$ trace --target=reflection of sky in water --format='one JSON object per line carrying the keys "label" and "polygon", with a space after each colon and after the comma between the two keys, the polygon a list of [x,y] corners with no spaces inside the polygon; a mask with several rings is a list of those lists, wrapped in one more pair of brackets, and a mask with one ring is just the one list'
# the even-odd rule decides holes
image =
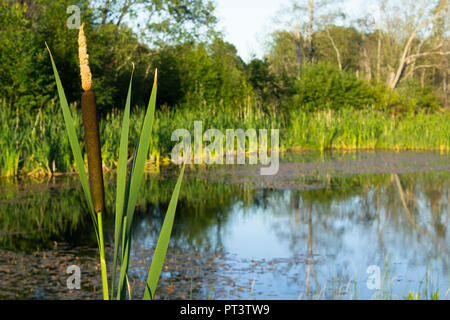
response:
{"label": "reflection of sky in water", "polygon": [[[292,155],[282,164],[275,189],[268,189],[270,179],[261,184],[259,175],[252,177],[249,171],[228,167],[187,170],[180,197],[168,257],[171,266],[179,269],[164,270],[160,288],[161,296],[179,298],[189,292],[189,277],[198,273],[195,283],[202,282],[194,298],[207,300],[211,287],[215,292],[228,291],[215,297],[250,299],[295,299],[299,297],[348,298],[347,288],[353,298],[371,298],[377,291],[367,289],[367,267],[374,265],[380,266],[384,297],[402,298],[410,292],[423,294],[438,290],[444,300],[449,287],[449,234],[450,202],[449,156],[430,153],[406,153],[378,152],[368,153],[320,155],[322,159],[310,154]],[[61,250],[61,255],[85,257],[87,253],[77,250],[54,248],[54,241],[68,244],[70,248],[81,246],[97,248],[91,222],[82,199],[82,190],[76,177],[62,177],[45,183],[10,183],[0,180],[0,238],[3,242],[1,249],[12,248],[19,256],[23,255],[41,268],[40,256],[25,255],[22,251],[32,252],[41,246],[55,253]],[[162,167],[158,174],[149,175],[143,188],[134,222],[132,252],[134,261],[145,261],[130,272],[146,281],[149,264],[175,181],[178,170]],[[48,275],[31,285],[37,297],[53,297],[54,285],[48,285]],[[105,183],[109,213],[114,211],[115,178]],[[108,242],[112,243],[114,216],[108,213],[105,217],[105,232]],[[7,289],[22,291],[26,283],[6,282]],[[179,291],[164,291],[173,281],[181,285]],[[11,266],[0,254],[0,267]],[[248,174],[256,184],[235,172]],[[32,270],[25,261],[20,267]],[[17,238],[7,234],[12,231],[18,233]],[[65,288],[60,288],[62,297],[67,294]],[[416,172],[416,167],[431,172]],[[361,168],[372,173],[362,175]],[[228,293],[236,290],[238,295]],[[312,249],[312,258],[307,254]],[[395,174],[399,169],[403,174]]]}
{"label": "reflection of sky in water", "polygon": [[[311,205],[311,218],[310,231],[312,238],[313,263],[308,264],[308,198],[303,191],[279,190],[258,190],[254,192],[253,201],[250,205],[244,205],[244,201],[237,198],[228,209],[226,222],[218,228],[214,225],[208,227],[208,242],[216,247],[223,246],[233,266],[232,270],[218,270],[221,274],[233,277],[241,283],[252,283],[252,292],[242,294],[241,298],[254,298],[295,299],[305,297],[307,282],[310,288],[309,294],[329,298],[336,298],[339,291],[342,298],[348,298],[347,292],[355,298],[370,299],[377,291],[367,289],[366,281],[370,275],[365,272],[371,264],[381,268],[381,284],[385,297],[402,298],[410,291],[424,293],[428,283],[428,289],[438,290],[443,298],[449,286],[448,269],[448,232],[441,238],[433,240],[436,236],[432,226],[432,214],[429,201],[421,189],[420,180],[414,180],[415,210],[415,218],[420,228],[426,229],[429,234],[424,234],[409,222],[395,189],[383,186],[374,188],[363,187],[359,190],[352,190],[353,195],[341,199],[332,197],[326,204],[316,199]],[[445,226],[448,219],[447,190],[443,190],[440,202],[440,220]],[[139,236],[137,241],[150,247],[155,240],[154,236],[145,238]],[[156,230],[154,226],[145,225],[149,220],[141,221],[140,229],[150,228]],[[252,268],[256,262],[259,268]],[[308,268],[310,275],[307,280]]]}

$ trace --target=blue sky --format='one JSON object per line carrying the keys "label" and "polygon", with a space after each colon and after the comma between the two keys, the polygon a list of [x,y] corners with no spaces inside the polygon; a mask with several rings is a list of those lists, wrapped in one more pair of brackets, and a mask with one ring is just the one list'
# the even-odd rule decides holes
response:
{"label": "blue sky", "polygon": [[[235,45],[239,54],[247,63],[254,53],[257,57],[262,57],[264,52],[264,42],[268,33],[276,28],[273,18],[283,5],[288,6],[292,0],[216,0],[217,7],[216,11],[216,15],[219,19],[219,28],[223,30],[227,41]],[[367,0],[343,0],[343,7],[346,14],[354,16],[362,12],[364,7],[368,2]]]}

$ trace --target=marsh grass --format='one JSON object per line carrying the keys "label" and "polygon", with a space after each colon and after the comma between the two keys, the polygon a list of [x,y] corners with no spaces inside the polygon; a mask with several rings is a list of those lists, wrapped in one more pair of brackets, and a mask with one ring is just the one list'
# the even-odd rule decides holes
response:
{"label": "marsh grass", "polygon": [[[155,165],[168,162],[174,143],[170,140],[173,129],[184,128],[193,133],[193,122],[199,120],[203,122],[203,130],[215,128],[224,132],[229,128],[256,129],[280,128],[280,151],[291,149],[329,150],[334,149],[346,150],[363,149],[422,150],[450,151],[450,110],[432,113],[405,114],[401,116],[395,116],[370,108],[361,110],[345,109],[338,111],[331,110],[310,112],[299,110],[287,116],[265,111],[251,101],[238,112],[234,112],[233,108],[220,105],[211,107],[203,105],[193,106],[182,105],[173,108],[163,107],[155,112],[151,137],[146,161]],[[15,130],[17,119],[16,111],[1,100],[0,118],[2,130],[0,134],[0,176],[9,176],[24,174],[38,175],[75,171],[75,162],[67,140],[62,133],[64,120],[54,103],[40,109],[20,113],[18,130]],[[121,126],[124,110],[114,109],[99,122],[102,145],[102,158],[105,170],[116,170],[118,163]],[[136,107],[130,112],[128,154],[131,155],[138,140],[142,122],[145,116],[145,109]],[[83,133],[80,128],[81,120],[81,112],[74,105],[72,115],[81,149],[84,153]]]}
{"label": "marsh grass", "polygon": [[372,109],[362,110],[345,109],[338,111],[321,111],[310,113],[301,111],[292,116],[291,123],[286,130],[285,147],[326,150],[324,149],[375,149],[380,148],[402,150],[408,149],[413,150],[433,150],[450,151],[450,112],[446,111],[429,114],[423,113],[406,115],[394,117],[383,112]]}

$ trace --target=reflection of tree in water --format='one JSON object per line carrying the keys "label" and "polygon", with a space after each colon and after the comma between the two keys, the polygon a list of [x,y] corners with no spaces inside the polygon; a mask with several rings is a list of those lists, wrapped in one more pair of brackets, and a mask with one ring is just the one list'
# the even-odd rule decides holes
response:
{"label": "reflection of tree in water", "polygon": [[[244,203],[253,201],[253,192],[249,191],[240,185],[227,186],[216,182],[211,184],[200,177],[192,176],[184,180],[177,207],[177,211],[167,258],[160,287],[160,297],[186,299],[193,285],[193,298],[204,298],[210,294],[210,288],[215,288],[214,297],[223,298],[229,297],[223,288],[228,284],[233,283],[233,279],[224,276],[220,271],[223,267],[225,253],[223,251],[222,238],[226,230],[222,229],[227,225],[234,204],[244,199]],[[173,187],[173,181],[159,181],[155,180],[153,185],[147,186],[149,190],[158,190],[160,197],[154,202],[148,202],[140,206],[136,212],[133,235],[133,241],[136,248],[133,260],[146,262],[133,271],[134,275],[145,272],[148,267],[152,253],[158,237],[170,199],[166,196]]]}
{"label": "reflection of tree in water", "polygon": [[64,241],[69,243],[86,244],[95,244],[95,234],[81,231],[92,227],[90,219],[77,183],[70,177],[65,177],[42,182],[29,181],[17,183],[2,182],[0,196],[0,241],[1,247],[16,250],[32,250],[40,248],[50,248],[54,246],[54,242]]}
{"label": "reflection of tree in water", "polygon": [[[386,174],[357,175],[340,178],[326,177],[320,182],[325,188],[314,190],[278,190],[250,188],[244,184],[226,184],[216,180],[211,184],[200,174],[193,172],[184,180],[171,241],[171,246],[190,251],[221,251],[223,238],[229,233],[228,227],[232,227],[232,214],[247,215],[263,212],[280,242],[285,243],[295,259],[286,265],[286,271],[297,268],[300,275],[293,280],[298,288],[304,288],[307,298],[325,286],[329,287],[330,270],[325,270],[324,263],[340,257],[337,275],[344,282],[354,276],[354,270],[344,268],[351,265],[352,261],[345,260],[353,254],[342,238],[351,227],[372,229],[376,238],[374,245],[381,256],[387,255],[393,247],[399,258],[408,261],[417,253],[422,260],[417,263],[427,265],[426,259],[440,261],[446,266],[441,254],[448,255],[448,225],[450,202],[449,173],[420,173],[396,175]],[[2,248],[32,250],[41,247],[53,247],[53,241],[62,241],[74,245],[84,245],[95,247],[95,237],[79,183],[74,177],[63,177],[48,182],[19,184],[2,181],[0,188],[0,241]],[[156,175],[149,174],[143,186],[137,207],[133,240],[148,247],[153,247],[160,230],[175,181],[171,171]],[[107,237],[112,241],[115,178],[111,176],[106,181],[107,218],[105,224]],[[208,274],[219,276],[220,270],[216,262],[209,262]]]}
{"label": "reflection of tree in water", "polygon": [[[442,257],[442,252],[448,252],[445,223],[448,219],[448,181],[445,174],[441,176],[434,174],[416,174],[403,177],[387,175],[368,175],[345,178],[329,183],[330,187],[318,190],[288,191],[289,195],[283,197],[284,191],[272,198],[274,215],[286,217],[286,219],[278,219],[271,225],[278,238],[287,242],[293,255],[307,253],[305,276],[305,285],[306,297],[310,296],[311,275],[316,282],[316,292],[325,286],[323,282],[319,287],[315,267],[317,260],[325,259],[329,256],[345,256],[351,248],[346,248],[341,238],[347,228],[360,223],[376,229],[378,237],[378,247],[381,257],[389,255],[388,249],[393,245],[398,246],[397,242],[401,241],[399,253],[402,259],[410,260],[417,258],[411,251],[424,250],[423,242],[427,243],[432,242],[436,247],[422,256],[424,260],[419,262],[427,266],[427,259],[436,259],[443,262],[446,269],[446,263]],[[340,274],[345,279],[351,279],[353,275],[351,270],[346,274]],[[417,203],[422,200],[430,204],[424,208]],[[401,180],[401,187],[399,193],[396,189]],[[320,259],[313,259],[316,254],[320,255]],[[389,235],[391,227],[395,231]],[[345,265],[353,261],[344,261]],[[290,204],[283,203],[283,199]],[[405,208],[409,209],[405,215]],[[417,249],[414,244],[418,244]]]}
{"label": "reflection of tree in water", "polygon": [[[342,245],[341,236],[343,232],[342,228],[333,224],[330,220],[331,201],[327,201],[331,196],[324,190],[307,190],[305,191],[287,191],[287,201],[284,207],[277,206],[273,211],[286,219],[276,219],[277,223],[272,223],[272,228],[279,238],[288,242],[292,255],[301,257],[298,263],[288,264],[285,272],[291,272],[295,271],[299,276],[294,281],[305,297],[309,298],[320,291],[322,285],[319,282],[319,278],[323,280],[323,275],[319,276],[318,272],[324,272],[315,266],[322,263],[325,255],[330,256],[334,256],[343,250]],[[330,241],[331,238],[335,240]]]}
{"label": "reflection of tree in water", "polygon": [[[192,178],[183,180],[183,189],[180,195],[177,207],[177,212],[171,238],[171,244],[178,247],[188,247],[199,250],[204,249],[214,249],[220,247],[222,242],[222,229],[228,220],[231,206],[242,197],[245,189],[241,186],[228,186],[218,183],[210,184],[199,178]],[[137,241],[149,241],[156,243],[159,232],[163,223],[168,204],[170,200],[168,191],[172,188],[173,181],[160,181],[156,187],[154,185],[149,188],[152,192],[159,191],[160,196],[158,200],[153,202],[146,202],[143,206],[139,206],[136,212],[134,231],[134,235]]]}

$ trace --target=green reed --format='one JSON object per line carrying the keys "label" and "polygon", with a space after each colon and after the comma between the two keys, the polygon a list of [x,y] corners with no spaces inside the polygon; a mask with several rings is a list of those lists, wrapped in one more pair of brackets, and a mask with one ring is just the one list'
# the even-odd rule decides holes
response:
{"label": "green reed", "polygon": [[320,111],[312,113],[300,111],[292,115],[290,124],[287,128],[284,142],[286,147],[317,149],[321,150],[330,149],[374,149],[378,148],[395,149],[408,149],[415,150],[422,149],[450,151],[450,111],[444,111],[431,114],[421,113],[394,117],[386,113],[369,108],[361,111],[350,109],[344,109],[340,111]]}
{"label": "green reed", "polygon": [[[193,106],[182,105],[171,108],[165,107],[155,111],[153,128],[147,157],[147,161],[159,164],[161,159],[168,159],[174,143],[170,140],[173,130],[183,127],[193,133],[193,122],[199,120],[203,122],[203,130],[214,128],[224,131],[231,128],[254,129],[280,128],[280,151],[292,148],[321,150],[334,149],[384,149],[438,150],[446,152],[450,151],[450,111],[430,113],[407,114],[394,117],[390,114],[369,107],[363,110],[344,109],[339,111],[330,110],[310,112],[300,110],[285,115],[267,112],[251,101],[240,110],[239,106],[228,107],[223,105],[207,106],[203,105]],[[0,176],[10,176],[20,174],[47,174],[53,172],[66,172],[75,170],[75,162],[67,140],[62,134],[64,119],[53,102],[40,109],[19,113],[19,128],[15,130],[17,116],[15,111],[2,99],[0,113],[1,125],[0,140]],[[121,121],[124,110],[113,109],[104,119],[99,119],[100,135],[102,143],[102,159],[108,169],[116,169],[118,164]],[[136,108],[130,115],[128,153],[132,152],[137,142],[146,111],[142,108]],[[72,115],[82,151],[84,151],[83,133],[80,128],[81,120],[81,111],[73,109]]]}

